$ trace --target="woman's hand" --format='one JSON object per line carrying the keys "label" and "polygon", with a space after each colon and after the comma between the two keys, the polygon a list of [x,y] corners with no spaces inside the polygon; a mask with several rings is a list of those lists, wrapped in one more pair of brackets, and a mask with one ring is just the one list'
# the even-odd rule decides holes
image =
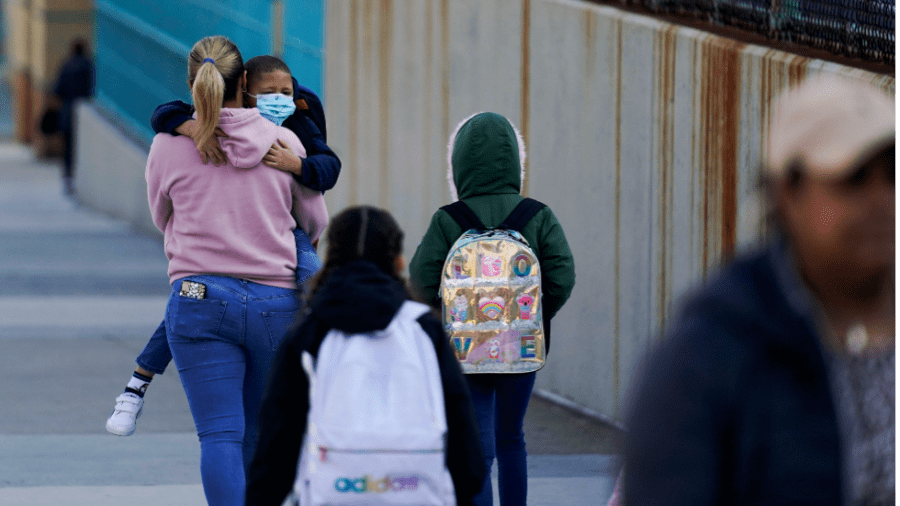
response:
{"label": "woman's hand", "polygon": [[294,174],[298,176],[302,175],[302,159],[297,156],[282,140],[278,139],[276,144],[273,144],[269,151],[262,160],[264,164],[270,167]]}
{"label": "woman's hand", "polygon": [[[203,145],[197,144],[197,149],[201,156],[202,161],[204,164],[211,162],[216,166],[224,165],[228,163],[227,158],[218,141],[218,137],[227,137],[227,135],[220,127],[216,127],[214,136],[208,139]],[[197,128],[197,121],[192,119],[186,121],[174,129],[176,133],[189,137],[196,143],[195,135]]]}

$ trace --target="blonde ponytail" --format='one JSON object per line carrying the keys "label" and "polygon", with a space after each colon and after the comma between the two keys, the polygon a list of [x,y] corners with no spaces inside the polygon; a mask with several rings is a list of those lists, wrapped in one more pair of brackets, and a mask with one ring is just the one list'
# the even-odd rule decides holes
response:
{"label": "blonde ponytail", "polygon": [[218,124],[224,96],[225,85],[223,77],[212,63],[203,63],[194,79],[194,83],[192,87],[192,96],[197,115],[198,126],[194,138],[198,145],[202,145],[214,135],[214,131]]}
{"label": "blonde ponytail", "polygon": [[214,131],[218,124],[223,102],[234,97],[238,91],[237,84],[244,70],[242,57],[235,44],[224,36],[212,36],[200,40],[193,47],[188,59],[188,68],[194,106],[197,112],[198,127],[194,139],[199,146],[214,136]]}

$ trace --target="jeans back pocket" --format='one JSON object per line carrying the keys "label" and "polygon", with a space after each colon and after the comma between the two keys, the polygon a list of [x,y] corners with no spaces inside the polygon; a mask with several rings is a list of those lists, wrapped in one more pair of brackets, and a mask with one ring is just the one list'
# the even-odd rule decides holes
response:
{"label": "jeans back pocket", "polygon": [[272,351],[276,350],[281,343],[294,331],[296,321],[299,316],[299,311],[279,312],[270,311],[261,313],[264,320],[271,341]]}
{"label": "jeans back pocket", "polygon": [[167,329],[172,335],[193,339],[221,339],[219,328],[227,305],[226,301],[206,299],[197,300],[174,294],[170,299],[167,310]]}

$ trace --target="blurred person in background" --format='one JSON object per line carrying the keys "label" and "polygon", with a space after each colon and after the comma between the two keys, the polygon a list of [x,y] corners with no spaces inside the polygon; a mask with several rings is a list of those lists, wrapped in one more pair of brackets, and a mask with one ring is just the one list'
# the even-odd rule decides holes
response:
{"label": "blurred person in background", "polygon": [[894,331],[894,222],[895,118],[893,97],[862,82],[823,77],[811,79],[781,96],[774,106],[762,171],[762,184],[769,206],[769,236],[760,250],[739,256],[686,299],[658,346],[646,357],[632,390],[627,425],[623,503],[627,505],[894,505]]}
{"label": "blurred person in background", "polygon": [[94,90],[94,66],[88,54],[88,42],[81,38],[72,39],[69,56],[63,63],[53,90],[53,93],[59,102],[58,128],[62,132],[64,140],[64,183],[66,194],[74,193],[73,178],[73,156],[74,104],[79,99],[92,97]]}

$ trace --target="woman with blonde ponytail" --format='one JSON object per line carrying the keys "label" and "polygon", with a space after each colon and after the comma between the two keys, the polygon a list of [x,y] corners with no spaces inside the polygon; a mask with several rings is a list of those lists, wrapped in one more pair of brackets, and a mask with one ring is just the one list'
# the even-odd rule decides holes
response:
{"label": "woman with blonde ponytail", "polygon": [[[246,87],[246,78],[241,55],[236,46],[227,38],[220,36],[204,38],[194,45],[189,57],[189,71],[192,96],[197,113],[198,127],[196,135],[197,144],[202,145],[214,137],[225,95],[233,95],[238,88],[242,89]],[[237,98],[242,102],[242,94],[238,93]]]}
{"label": "woman with blonde ponytail", "polygon": [[[223,167],[204,163],[192,138],[161,133],[154,138],[148,159],[146,173],[151,211],[155,224],[164,232],[169,274],[173,289],[166,309],[165,324],[168,342],[181,378],[201,442],[201,473],[207,501],[212,506],[243,505],[246,470],[255,449],[257,434],[257,413],[276,348],[287,335],[299,309],[296,275],[297,257],[293,228],[302,228],[314,242],[327,224],[327,211],[321,193],[299,186],[290,174],[261,164],[270,147],[279,139],[302,157],[306,151],[294,133],[263,118],[257,109],[243,108],[243,89],[247,81],[239,48],[223,36],[203,38],[195,44],[188,58],[189,81],[197,114],[198,134],[204,142],[218,142],[229,160]],[[215,135],[219,128],[227,137]],[[138,414],[142,401],[134,405]]]}

